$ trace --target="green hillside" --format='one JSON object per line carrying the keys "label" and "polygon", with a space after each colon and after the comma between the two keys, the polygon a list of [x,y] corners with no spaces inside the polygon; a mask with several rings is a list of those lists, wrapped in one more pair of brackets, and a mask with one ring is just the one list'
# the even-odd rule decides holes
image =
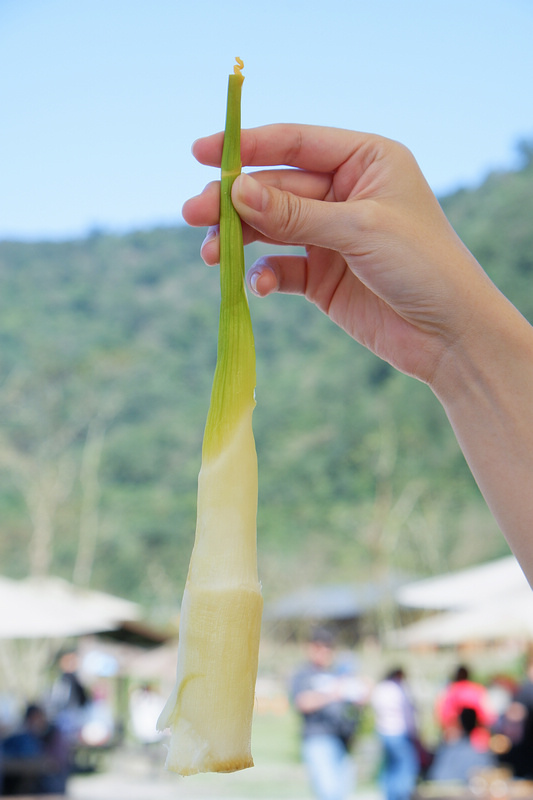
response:
{"label": "green hillside", "polygon": [[[96,234],[81,240],[52,243],[0,242],[0,572],[15,577],[46,570],[163,608],[175,606],[181,594],[194,534],[196,489],[201,443],[215,359],[218,318],[218,271],[204,267],[198,254],[203,232],[179,227],[116,236]],[[277,297],[262,301],[250,299],[256,339],[258,372],[255,424],[260,474],[258,534],[261,578],[267,598],[309,581],[366,580],[392,566],[412,572],[434,572],[502,554],[507,548],[479,495],[440,408],[427,387],[396,373],[354,343],[301,298]],[[522,170],[491,175],[479,189],[461,191],[441,201],[453,225],[507,294],[533,322],[533,163],[526,147]]]}

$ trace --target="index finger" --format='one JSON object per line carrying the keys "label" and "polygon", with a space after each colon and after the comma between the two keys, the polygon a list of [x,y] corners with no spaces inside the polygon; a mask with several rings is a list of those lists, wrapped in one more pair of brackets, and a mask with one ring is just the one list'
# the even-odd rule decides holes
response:
{"label": "index finger", "polygon": [[[244,166],[267,166],[284,165],[321,172],[333,172],[354,155],[375,151],[379,137],[337,128],[295,124],[275,124],[254,128],[241,130],[241,159]],[[213,166],[220,166],[223,141],[223,132],[197,140],[193,145],[193,154],[200,163]]]}

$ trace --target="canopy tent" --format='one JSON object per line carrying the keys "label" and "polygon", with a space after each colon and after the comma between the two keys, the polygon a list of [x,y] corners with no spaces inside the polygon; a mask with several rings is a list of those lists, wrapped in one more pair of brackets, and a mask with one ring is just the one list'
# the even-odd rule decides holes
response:
{"label": "canopy tent", "polygon": [[387,637],[389,644],[396,646],[453,646],[473,642],[484,642],[505,639],[533,639],[533,593],[514,555],[470,568],[401,586],[396,595],[397,602],[405,607],[422,609],[428,611],[441,611],[403,628],[391,631]]}
{"label": "canopy tent", "polygon": [[306,587],[296,591],[270,604],[265,611],[265,618],[275,620],[317,620],[347,619],[359,616],[377,603],[378,591],[376,587],[359,587],[351,585],[341,585]]}
{"label": "canopy tent", "polygon": [[393,598],[399,586],[405,583],[406,577],[398,573],[390,573],[381,580],[370,583],[353,583],[304,587],[291,593],[268,605],[264,615],[265,619],[277,621],[287,620],[338,621],[356,619],[374,609],[385,600]]}
{"label": "canopy tent", "polygon": [[138,605],[129,601],[101,592],[79,588],[58,577],[29,578],[19,581],[0,577],[0,639],[24,639],[59,638],[115,630],[121,623],[139,619],[140,609]]}
{"label": "canopy tent", "polygon": [[401,586],[396,593],[396,600],[401,606],[429,610],[459,610],[483,603],[489,603],[496,598],[522,593],[527,594],[531,590],[522,570],[514,556],[510,556],[467,569],[421,580]]}
{"label": "canopy tent", "polygon": [[332,629],[341,641],[350,646],[354,645],[360,638],[368,633],[374,634],[381,621],[382,612],[392,604],[398,587],[407,580],[401,573],[390,572],[375,582],[338,584],[302,587],[266,605],[263,620],[270,625],[270,635],[277,637],[302,639],[308,636],[310,628],[314,625],[324,625]]}
{"label": "canopy tent", "polygon": [[512,596],[462,610],[439,613],[403,628],[390,632],[387,638],[388,643],[394,646],[402,646],[414,647],[427,645],[440,647],[453,646],[476,642],[485,642],[506,639],[533,639],[533,593],[528,589],[523,592],[518,592]]}

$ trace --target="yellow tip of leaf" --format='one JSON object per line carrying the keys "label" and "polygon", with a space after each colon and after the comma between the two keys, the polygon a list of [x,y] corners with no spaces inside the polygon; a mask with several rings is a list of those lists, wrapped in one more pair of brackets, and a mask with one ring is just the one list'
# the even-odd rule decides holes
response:
{"label": "yellow tip of leaf", "polygon": [[234,73],[237,75],[241,75],[241,72],[244,67],[244,63],[242,59],[238,57],[234,57],[237,63],[234,67]]}

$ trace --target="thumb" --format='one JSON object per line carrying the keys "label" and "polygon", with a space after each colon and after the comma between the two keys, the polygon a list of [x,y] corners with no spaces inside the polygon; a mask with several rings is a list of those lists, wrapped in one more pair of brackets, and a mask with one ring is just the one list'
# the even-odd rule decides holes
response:
{"label": "thumb", "polygon": [[232,201],[241,219],[273,241],[302,245],[316,245],[341,252],[352,244],[356,225],[357,212],[353,204],[329,202],[304,197],[266,185],[247,174],[242,173],[235,179],[232,189]]}

